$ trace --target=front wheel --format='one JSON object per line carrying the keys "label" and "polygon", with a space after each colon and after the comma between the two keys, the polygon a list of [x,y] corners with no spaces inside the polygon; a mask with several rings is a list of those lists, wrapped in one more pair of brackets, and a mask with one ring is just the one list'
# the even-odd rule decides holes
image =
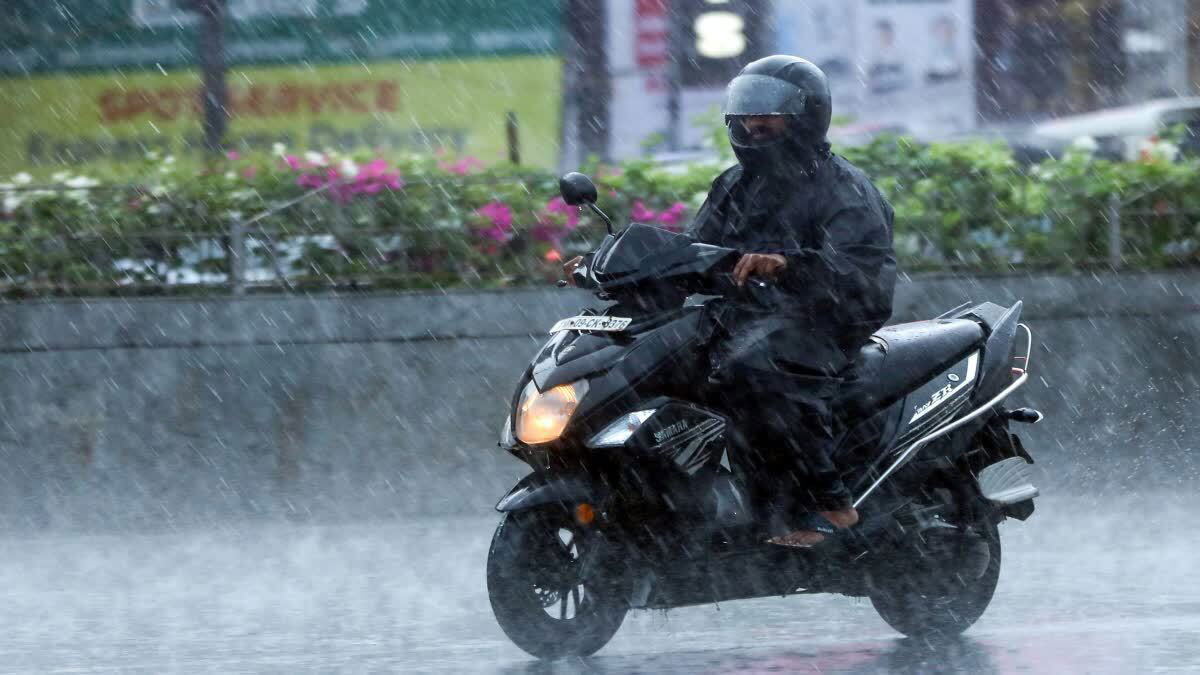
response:
{"label": "front wheel", "polygon": [[504,632],[517,646],[533,656],[544,659],[591,655],[607,644],[622,624],[626,611],[625,597],[617,580],[604,578],[605,561],[597,560],[598,534],[576,525],[568,510],[560,506],[548,506],[506,514],[495,532],[487,563],[487,580],[490,602],[497,621]]}
{"label": "front wheel", "polygon": [[979,523],[967,529],[939,529],[923,535],[920,544],[898,554],[876,573],[870,599],[881,618],[897,631],[911,637],[942,637],[956,635],[964,631],[980,618],[990,602],[998,581],[1001,562],[1001,548],[998,528],[995,523]]}

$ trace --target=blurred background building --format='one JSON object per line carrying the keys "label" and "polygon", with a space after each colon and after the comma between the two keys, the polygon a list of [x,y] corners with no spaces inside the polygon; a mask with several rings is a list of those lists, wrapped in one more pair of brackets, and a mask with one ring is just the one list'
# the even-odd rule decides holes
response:
{"label": "blurred background building", "polygon": [[10,0],[0,21],[0,90],[8,104],[0,112],[0,172],[32,165],[132,160],[150,149],[184,153],[203,149],[200,106],[203,4],[222,6],[225,105],[230,121],[223,143],[230,148],[405,148],[471,154],[490,162],[513,154],[507,127],[517,120],[523,161],[573,166],[590,154],[613,159],[647,155],[668,159],[709,152],[723,86],[748,60],[779,51],[815,60],[830,76],[835,95],[836,137],[844,143],[885,130],[941,139],[1158,98],[1191,96],[1200,77],[1200,3],[1195,0],[371,0]]}
{"label": "blurred background building", "polygon": [[1195,90],[1189,72],[1197,48],[1187,0],[1085,0],[1065,2],[1046,0],[979,0],[976,11],[988,20],[979,22],[977,33],[979,64],[979,100],[986,119],[1069,114],[1145,100],[1191,94]]}
{"label": "blurred background building", "polygon": [[884,131],[897,131],[927,138],[947,138],[1161,98],[1191,96],[1200,78],[1196,22],[1200,3],[1179,0],[721,0],[606,0],[610,33],[608,54],[613,85],[611,154],[624,157],[653,148],[687,152],[704,144],[706,125],[720,99],[720,88],[743,63],[766,54],[781,52],[803,56],[819,64],[830,77],[835,99],[835,137],[847,141]]}

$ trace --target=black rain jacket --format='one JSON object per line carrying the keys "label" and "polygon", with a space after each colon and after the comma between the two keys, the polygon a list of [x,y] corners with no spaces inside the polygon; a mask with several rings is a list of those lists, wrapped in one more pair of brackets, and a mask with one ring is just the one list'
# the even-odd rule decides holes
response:
{"label": "black rain jacket", "polygon": [[868,337],[891,317],[896,271],[893,247],[893,209],[866,176],[842,157],[831,154],[816,161],[808,172],[792,171],[784,175],[750,176],[738,165],[717,176],[688,233],[700,242],[738,249],[744,253],[780,253],[788,260],[766,303],[742,303],[720,320],[730,338],[725,360],[737,360],[739,350],[753,354],[751,367],[779,369],[780,364],[833,377],[843,372]]}

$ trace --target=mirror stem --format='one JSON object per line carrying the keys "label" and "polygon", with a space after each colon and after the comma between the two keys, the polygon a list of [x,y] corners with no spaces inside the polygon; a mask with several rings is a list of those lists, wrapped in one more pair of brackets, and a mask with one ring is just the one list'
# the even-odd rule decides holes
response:
{"label": "mirror stem", "polygon": [[588,207],[605,222],[608,234],[613,234],[613,226],[612,222],[609,218],[595,203],[589,202]]}

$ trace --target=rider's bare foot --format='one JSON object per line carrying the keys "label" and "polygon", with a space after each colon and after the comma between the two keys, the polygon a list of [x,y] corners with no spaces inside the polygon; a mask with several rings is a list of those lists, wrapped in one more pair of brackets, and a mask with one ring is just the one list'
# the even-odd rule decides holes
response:
{"label": "rider's bare foot", "polygon": [[844,509],[833,511],[826,511],[818,512],[819,515],[827,519],[836,527],[840,529],[844,529],[855,526],[859,521],[859,516],[857,510],[851,506]]}
{"label": "rider's bare foot", "polygon": [[768,540],[769,543],[786,546],[797,547],[810,547],[823,541],[825,537],[821,534],[813,531],[803,530],[797,530],[786,534],[774,537]]}
{"label": "rider's bare foot", "polygon": [[[798,530],[770,539],[770,543],[798,547],[809,547],[820,543],[825,540],[825,535],[811,530]],[[822,511],[816,513],[840,529],[850,528],[859,521],[858,513],[852,506],[848,508],[834,511]]]}

